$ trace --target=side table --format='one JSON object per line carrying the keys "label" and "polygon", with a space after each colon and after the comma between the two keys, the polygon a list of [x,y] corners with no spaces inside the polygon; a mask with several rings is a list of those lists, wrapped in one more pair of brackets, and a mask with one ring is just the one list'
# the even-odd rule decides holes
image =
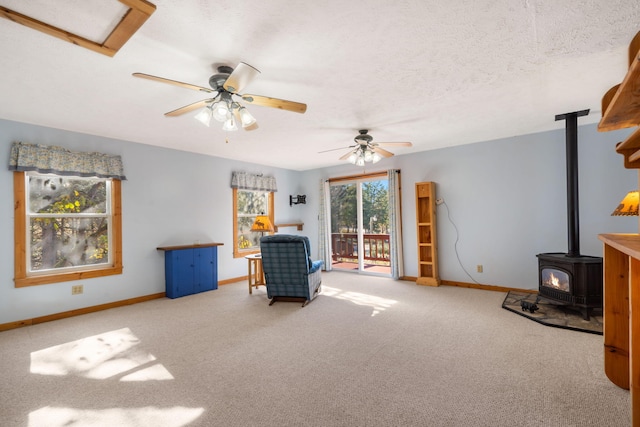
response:
{"label": "side table", "polygon": [[255,286],[256,289],[261,285],[265,286],[266,284],[264,278],[263,270],[262,265],[261,254],[254,254],[243,257],[248,260],[248,276],[249,294],[252,294],[252,290]]}

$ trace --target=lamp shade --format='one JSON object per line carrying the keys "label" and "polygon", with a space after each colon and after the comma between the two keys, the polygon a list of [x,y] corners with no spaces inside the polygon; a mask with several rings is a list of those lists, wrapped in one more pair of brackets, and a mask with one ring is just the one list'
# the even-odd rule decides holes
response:
{"label": "lamp shade", "polygon": [[224,123],[222,129],[225,131],[234,131],[238,129],[235,118],[233,115],[229,115],[229,117]]}
{"label": "lamp shade", "polygon": [[268,216],[262,214],[257,216],[251,228],[251,231],[256,232],[273,232],[274,230],[273,226]]}
{"label": "lamp shade", "polygon": [[240,107],[238,111],[238,115],[240,116],[240,120],[243,128],[249,127],[255,123],[256,123],[256,120],[251,114],[245,107]]}
{"label": "lamp shade", "polygon": [[222,99],[216,103],[212,107],[212,114],[213,118],[220,122],[225,122],[229,118],[230,114],[230,109],[226,100]]}
{"label": "lamp shade", "polygon": [[201,122],[202,123],[206,126],[209,127],[213,112],[211,106],[206,106],[208,107],[203,108],[194,118]]}
{"label": "lamp shade", "polygon": [[639,203],[639,191],[630,191],[624,198],[617,207],[611,215],[614,216],[639,216],[639,211],[638,207]]}

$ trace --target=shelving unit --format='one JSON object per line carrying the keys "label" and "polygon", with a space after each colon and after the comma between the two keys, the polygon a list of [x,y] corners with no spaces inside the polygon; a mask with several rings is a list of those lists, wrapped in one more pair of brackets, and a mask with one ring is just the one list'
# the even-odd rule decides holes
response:
{"label": "shelving unit", "polygon": [[[624,389],[630,389],[631,422],[633,427],[640,427],[640,348],[640,249],[640,234],[599,234],[599,238],[604,244],[604,284],[603,288],[604,302],[603,310],[604,372],[611,382]],[[629,45],[629,69],[622,83],[613,87],[603,96],[602,103],[603,116],[598,126],[598,131],[608,131],[640,125],[640,36],[639,31]],[[616,146],[616,151],[624,156],[624,167],[630,169],[640,169],[640,128]]]}
{"label": "shelving unit", "polygon": [[434,182],[420,182],[415,184],[416,198],[416,218],[418,253],[418,276],[416,281],[417,285],[440,286],[440,280],[438,271],[437,252],[436,223],[436,206],[435,202],[436,196],[435,188],[436,186]]}
{"label": "shelving unit", "polygon": [[[603,96],[602,103],[603,114],[598,126],[598,131],[608,131],[631,127],[640,125],[640,92],[638,88],[640,81],[640,32],[638,32],[629,45],[629,69],[622,83],[613,87]],[[640,169],[640,129],[634,132],[629,138],[617,145],[616,151],[625,157],[625,168],[634,169]]]}

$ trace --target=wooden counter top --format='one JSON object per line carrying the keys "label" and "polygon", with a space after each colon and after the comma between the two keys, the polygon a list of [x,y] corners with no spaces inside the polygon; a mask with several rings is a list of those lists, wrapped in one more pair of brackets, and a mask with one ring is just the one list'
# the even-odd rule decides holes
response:
{"label": "wooden counter top", "polygon": [[640,234],[601,234],[597,236],[601,241],[625,254],[637,259],[640,259]]}

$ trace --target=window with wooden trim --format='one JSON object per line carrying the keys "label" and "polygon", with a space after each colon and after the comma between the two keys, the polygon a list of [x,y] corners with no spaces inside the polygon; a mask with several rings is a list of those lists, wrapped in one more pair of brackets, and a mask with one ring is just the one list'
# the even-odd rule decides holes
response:
{"label": "window with wooden trim", "polygon": [[263,214],[268,216],[272,224],[274,223],[274,201],[273,192],[248,190],[233,188],[233,202],[234,214],[233,212],[234,257],[236,258],[260,252],[260,239],[263,233],[250,231],[257,216]]}
{"label": "window with wooden trim", "polygon": [[121,180],[107,178],[66,176],[31,172],[14,172],[14,184],[15,216],[14,225],[15,247],[15,286],[20,287],[85,279],[122,273],[121,224]]}

